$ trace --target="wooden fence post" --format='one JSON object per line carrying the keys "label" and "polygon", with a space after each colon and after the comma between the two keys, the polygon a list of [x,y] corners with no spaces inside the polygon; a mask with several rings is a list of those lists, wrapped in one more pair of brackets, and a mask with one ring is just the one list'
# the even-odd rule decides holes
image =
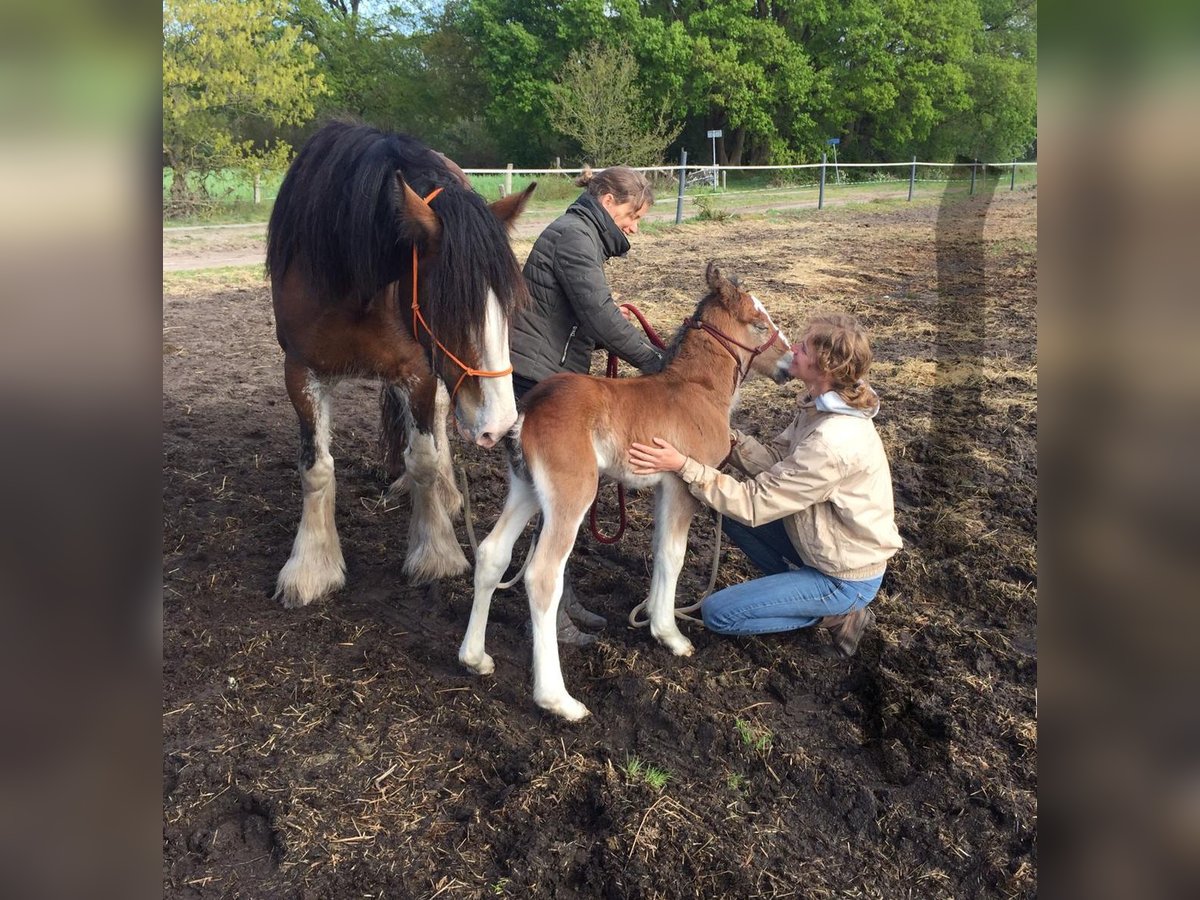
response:
{"label": "wooden fence post", "polygon": [[910,176],[908,194],[908,201],[912,201],[914,189],[917,159],[915,155],[912,159],[912,163],[910,172]]}

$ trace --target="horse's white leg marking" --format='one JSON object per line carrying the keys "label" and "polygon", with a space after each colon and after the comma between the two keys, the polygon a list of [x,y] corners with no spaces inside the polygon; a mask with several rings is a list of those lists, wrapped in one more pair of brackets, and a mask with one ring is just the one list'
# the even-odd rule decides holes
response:
{"label": "horse's white leg marking", "polygon": [[324,384],[310,375],[305,390],[314,411],[314,463],[306,470],[301,462],[300,471],[303,493],[302,515],[289,559],[279,573],[275,595],[288,608],[301,607],[343,586],[345,582],[345,566],[335,522],[335,501],[336,483],[333,459],[329,451],[331,428],[330,384]]}
{"label": "horse's white leg marking", "polygon": [[562,674],[557,636],[557,610],[562,595],[565,567],[587,505],[581,511],[555,509],[553,495],[543,498],[542,504],[545,521],[525,578],[532,623],[534,686],[534,702],[542,708],[572,721],[588,716],[587,708],[568,694]]}
{"label": "horse's white leg marking", "polygon": [[[506,434],[516,421],[517,413],[511,378],[507,375],[480,378],[482,401],[473,421],[464,423],[471,436],[480,446],[491,447]],[[486,371],[500,371],[510,367],[509,337],[508,322],[493,291],[489,289],[482,335],[481,368]]]}
{"label": "horse's white leg marking", "polygon": [[447,509],[444,504],[444,494],[438,490],[439,471],[439,451],[433,433],[424,433],[418,430],[410,415],[407,430],[409,441],[404,454],[405,466],[411,489],[412,509],[409,526],[408,547],[404,571],[415,582],[427,582],[457,575],[468,569],[467,561],[459,544]]}
{"label": "horse's white leg marking", "polygon": [[666,646],[676,655],[687,656],[693,653],[693,644],[679,631],[674,614],[676,588],[686,549],[686,540],[691,520],[698,505],[678,479],[665,478],[660,482],[657,492],[654,541],[655,545],[653,574],[647,607],[651,632],[658,641]]}
{"label": "horse's white leg marking", "polygon": [[494,671],[494,662],[485,649],[485,635],[491,599],[511,560],[513,548],[519,536],[537,510],[537,501],[531,485],[509,472],[509,492],[504,509],[492,531],[479,545],[476,560],[474,580],[474,600],[467,629],[459,651],[459,660],[465,666],[480,675],[488,675]]}
{"label": "horse's white leg marking", "polygon": [[463,507],[463,499],[455,480],[447,428],[447,423],[450,407],[450,396],[445,386],[440,379],[436,383],[434,422],[434,438],[437,451],[437,465],[436,490],[440,507],[445,510],[451,521],[456,521],[460,518]]}

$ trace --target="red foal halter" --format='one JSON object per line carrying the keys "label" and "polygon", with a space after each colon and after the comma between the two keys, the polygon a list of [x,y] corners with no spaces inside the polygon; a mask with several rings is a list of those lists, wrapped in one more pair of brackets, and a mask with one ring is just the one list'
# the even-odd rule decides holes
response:
{"label": "red foal halter", "polygon": [[[484,377],[504,377],[514,372],[511,365],[503,370],[492,371],[475,369],[462,362],[439,341],[431,330],[419,308],[418,297],[418,255],[415,243],[413,247],[412,286],[413,337],[418,339],[418,322],[422,325],[432,341],[446,356],[461,368],[462,372],[451,393],[452,403],[464,379],[469,376]],[[423,199],[427,205],[442,192],[442,188],[438,187]]]}
{"label": "red foal halter", "polygon": [[[718,342],[733,358],[737,367],[734,386],[736,390],[749,374],[750,369],[756,357],[770,347],[780,335],[780,329],[776,327],[766,341],[756,347],[751,347],[738,341],[706,322],[694,319],[689,317],[683,321],[686,326],[702,330],[714,337]],[[737,353],[729,345],[731,344],[749,352],[750,356],[744,367]]]}

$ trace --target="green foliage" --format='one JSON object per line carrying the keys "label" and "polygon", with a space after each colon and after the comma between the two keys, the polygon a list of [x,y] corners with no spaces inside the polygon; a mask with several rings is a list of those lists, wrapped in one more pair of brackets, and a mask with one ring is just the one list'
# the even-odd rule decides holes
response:
{"label": "green foliage", "polygon": [[[840,138],[839,158],[845,162],[978,158],[993,161],[1028,158],[1036,138],[1037,0],[774,0],[563,0],[537,5],[523,0],[447,0],[443,3],[358,4],[357,0],[166,0],[164,7],[164,163],[182,176],[173,180],[179,203],[204,197],[199,176],[224,167],[276,171],[317,118],[349,113],[381,127],[412,133],[468,167],[550,166],[557,155],[565,161],[651,163],[686,148],[694,159],[708,158],[707,129],[724,130],[716,148],[720,164],[815,162],[831,137]],[[809,175],[780,175],[778,181],[808,181]]]}
{"label": "green foliage", "polygon": [[204,201],[205,194],[193,192],[189,172],[205,173],[234,166],[252,173],[283,168],[292,150],[284,141],[265,142],[246,136],[256,128],[301,124],[314,114],[313,99],[325,91],[324,79],[314,71],[316,48],[301,41],[299,29],[282,23],[286,0],[164,0],[163,11],[163,162],[173,170],[171,205],[184,210]]}
{"label": "green foliage", "polygon": [[718,205],[717,195],[710,193],[699,193],[692,196],[698,209],[696,218],[703,221],[712,221],[723,222],[735,217],[729,209]]}
{"label": "green foliage", "polygon": [[577,141],[587,162],[597,166],[619,165],[648,166],[661,164],[667,147],[680,131],[680,126],[668,122],[665,104],[652,111],[639,85],[637,64],[629,50],[593,44],[583,51],[570,56],[550,90],[551,102],[548,112],[550,123],[561,133]]}

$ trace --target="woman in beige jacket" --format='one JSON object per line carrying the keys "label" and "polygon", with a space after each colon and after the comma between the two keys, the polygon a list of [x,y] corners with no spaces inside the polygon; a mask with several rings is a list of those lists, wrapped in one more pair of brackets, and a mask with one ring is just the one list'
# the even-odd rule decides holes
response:
{"label": "woman in beige jacket", "polygon": [[725,532],[766,576],[713,593],[701,606],[706,627],[723,634],[762,634],[819,625],[832,629],[838,651],[852,656],[865,629],[875,620],[868,606],[880,587],[888,559],[902,546],[895,522],[891,474],[884,449],[873,422],[880,400],[864,379],[871,362],[870,342],[854,318],[830,314],[810,321],[803,340],[795,346],[790,372],[808,387],[793,423],[767,446],[736,431],[730,461],[750,478],[743,481],[687,457],[658,437],[652,446],[634,443],[628,454],[636,473],[677,472],[695,497],[725,515]]}

